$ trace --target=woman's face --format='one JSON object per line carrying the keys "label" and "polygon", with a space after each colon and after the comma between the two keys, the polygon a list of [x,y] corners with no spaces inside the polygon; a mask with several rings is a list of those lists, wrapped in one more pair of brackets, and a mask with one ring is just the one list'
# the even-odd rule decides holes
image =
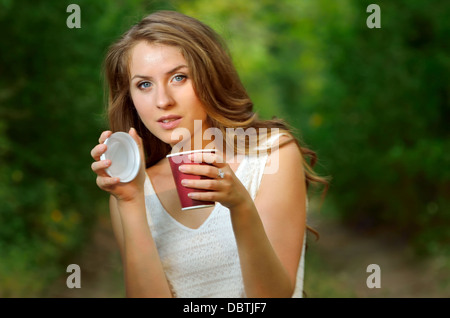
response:
{"label": "woman's face", "polygon": [[[181,141],[186,142],[186,136],[193,140],[194,132],[201,134],[207,127],[206,121],[207,115],[194,90],[193,83],[186,60],[177,47],[150,43],[141,41],[132,48],[130,59],[130,92],[136,110],[142,121],[152,134],[164,142],[173,146]],[[202,126],[196,125],[195,128],[202,127],[201,131],[194,131],[194,120],[201,120]],[[179,134],[179,128],[184,128],[184,132],[189,131],[189,136]],[[174,136],[171,135],[175,131]]]}

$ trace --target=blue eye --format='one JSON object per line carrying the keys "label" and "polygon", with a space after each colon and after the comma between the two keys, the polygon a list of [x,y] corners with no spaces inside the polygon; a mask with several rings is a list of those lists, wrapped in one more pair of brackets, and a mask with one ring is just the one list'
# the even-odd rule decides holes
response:
{"label": "blue eye", "polygon": [[142,82],[138,84],[138,87],[142,89],[150,88],[151,87],[151,83],[146,81],[144,82]]}
{"label": "blue eye", "polygon": [[180,82],[184,80],[184,79],[188,77],[184,75],[175,75],[173,78],[174,81],[176,82]]}

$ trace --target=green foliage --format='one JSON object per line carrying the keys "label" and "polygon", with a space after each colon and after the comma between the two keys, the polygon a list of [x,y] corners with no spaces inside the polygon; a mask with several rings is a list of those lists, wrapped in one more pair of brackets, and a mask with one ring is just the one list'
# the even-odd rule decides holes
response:
{"label": "green foliage", "polygon": [[[312,145],[323,144],[322,153],[327,162],[327,168],[333,176],[332,191],[333,200],[342,216],[360,223],[390,223],[413,240],[421,251],[448,252],[449,232],[445,230],[450,218],[450,203],[448,194],[450,187],[450,157],[448,153],[450,131],[447,121],[450,115],[449,92],[449,73],[450,59],[447,35],[450,30],[450,24],[446,18],[450,12],[448,4],[435,2],[432,6],[422,1],[380,1],[382,29],[370,29],[364,26],[368,14],[364,10],[370,2],[365,1],[354,4],[352,23],[348,23],[344,28],[329,28],[330,32],[322,39],[328,44],[326,57],[330,62],[329,74],[321,101],[317,105],[317,111],[323,118],[323,123],[311,136]],[[320,140],[324,138],[329,140],[325,143]]]}
{"label": "green foliage", "polygon": [[99,207],[104,207],[106,196],[96,187],[94,175],[90,169],[90,150],[95,144],[102,129],[106,127],[103,115],[103,86],[101,76],[102,59],[107,46],[121,32],[120,28],[127,19],[127,11],[137,7],[125,8],[112,6],[105,9],[102,2],[82,2],[82,29],[69,29],[66,25],[68,0],[50,4],[48,1],[36,1],[27,5],[5,1],[0,4],[0,28],[7,31],[2,38],[0,74],[0,200],[0,296],[34,296],[51,280],[65,272],[64,257],[82,246],[93,222],[100,212]]}

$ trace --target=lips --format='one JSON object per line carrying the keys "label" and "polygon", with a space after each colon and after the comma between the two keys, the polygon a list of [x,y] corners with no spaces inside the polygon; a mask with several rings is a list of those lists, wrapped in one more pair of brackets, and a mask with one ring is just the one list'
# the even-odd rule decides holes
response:
{"label": "lips", "polygon": [[177,115],[169,115],[165,116],[162,116],[162,117],[158,119],[158,123],[162,126],[163,129],[172,129],[176,127],[181,121],[182,117]]}

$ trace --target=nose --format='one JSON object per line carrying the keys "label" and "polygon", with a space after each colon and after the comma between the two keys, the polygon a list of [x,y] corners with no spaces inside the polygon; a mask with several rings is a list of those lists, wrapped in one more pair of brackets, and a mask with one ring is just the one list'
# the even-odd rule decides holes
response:
{"label": "nose", "polygon": [[174,100],[168,87],[164,85],[159,85],[157,89],[156,96],[156,105],[159,109],[163,109],[171,106],[174,104]]}

